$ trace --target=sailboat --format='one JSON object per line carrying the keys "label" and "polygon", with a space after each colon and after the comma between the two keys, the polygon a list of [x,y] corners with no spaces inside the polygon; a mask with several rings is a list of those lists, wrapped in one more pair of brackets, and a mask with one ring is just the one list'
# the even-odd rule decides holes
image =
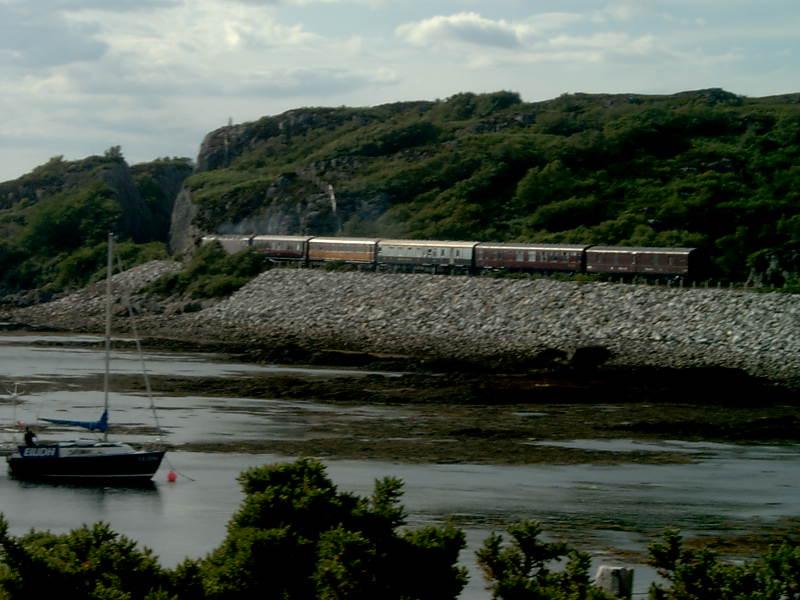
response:
{"label": "sailboat", "polygon": [[18,479],[56,481],[119,483],[148,482],[158,469],[165,454],[165,450],[139,450],[126,443],[108,440],[109,416],[109,385],[111,338],[111,284],[114,235],[109,233],[108,245],[105,314],[105,351],[104,410],[97,421],[87,421],[60,419],[40,419],[55,424],[80,427],[103,433],[103,440],[84,439],[17,446],[18,452],[9,456],[7,460],[11,476]]}

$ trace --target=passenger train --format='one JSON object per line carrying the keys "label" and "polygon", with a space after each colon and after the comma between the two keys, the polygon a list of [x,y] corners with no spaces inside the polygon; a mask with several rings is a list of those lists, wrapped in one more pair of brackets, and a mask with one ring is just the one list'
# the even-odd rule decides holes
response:
{"label": "passenger train", "polygon": [[378,270],[421,270],[472,273],[487,271],[554,272],[613,274],[625,276],[690,277],[696,252],[694,248],[635,247],[563,244],[502,243],[470,241],[450,241],[271,235],[209,235],[201,237],[200,244],[204,245],[217,242],[230,254],[251,248],[272,262],[288,261],[309,265],[331,263],[342,263],[365,266]]}

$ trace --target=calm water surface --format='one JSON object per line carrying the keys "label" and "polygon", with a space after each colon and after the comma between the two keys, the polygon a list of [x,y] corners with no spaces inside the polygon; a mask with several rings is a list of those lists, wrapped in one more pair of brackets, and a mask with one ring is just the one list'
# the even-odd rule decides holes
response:
{"label": "calm water surface", "polygon": [[[737,446],[676,441],[644,444],[628,440],[608,441],[576,440],[565,444],[599,450],[677,450],[695,455],[697,462],[681,465],[565,466],[407,465],[373,461],[326,461],[331,476],[340,488],[363,494],[371,493],[374,479],[392,474],[405,480],[405,501],[411,525],[441,523],[451,515],[465,529],[470,547],[461,557],[473,575],[463,598],[469,600],[488,599],[472,556],[488,532],[516,519],[531,518],[542,520],[549,535],[568,538],[603,562],[625,564],[609,554],[609,549],[641,551],[662,528],[675,525],[688,533],[747,530],[759,524],[800,514],[800,485],[797,480],[800,446]],[[0,509],[8,518],[12,533],[21,534],[33,528],[64,532],[84,523],[103,521],[154,550],[165,565],[173,565],[186,557],[199,557],[216,547],[225,535],[225,525],[242,499],[235,476],[246,467],[282,460],[274,455],[215,454],[174,451],[167,455],[172,466],[181,473],[176,484],[166,483],[167,464],[162,466],[153,489],[100,489],[21,483],[0,474]],[[171,444],[265,437],[302,438],[310,420],[324,420],[329,411],[352,411],[357,419],[396,413],[404,418],[405,410],[388,407],[333,407],[317,403],[239,398],[172,397],[159,400],[159,417]],[[40,416],[97,418],[102,393],[71,390],[61,378],[102,371],[102,357],[94,350],[28,347],[20,338],[0,339],[0,377],[41,380],[51,377],[63,385],[62,391],[29,395],[21,406],[0,401],[0,423],[6,425],[3,441],[12,442],[14,421],[34,422]],[[215,357],[158,354],[154,372],[227,377],[257,367],[227,363]],[[114,395],[114,418],[119,424],[132,426],[150,421],[145,398],[134,395]],[[643,592],[654,574],[637,564],[636,591]],[[136,371],[138,358],[121,352],[132,373]],[[140,435],[125,437],[133,442],[147,439]],[[320,376],[320,371],[310,371],[307,376]]]}

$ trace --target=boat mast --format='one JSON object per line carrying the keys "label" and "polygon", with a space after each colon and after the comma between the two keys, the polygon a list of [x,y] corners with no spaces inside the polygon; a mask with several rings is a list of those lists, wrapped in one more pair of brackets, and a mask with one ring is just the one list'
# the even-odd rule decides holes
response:
{"label": "boat mast", "polygon": [[[113,233],[108,233],[108,240],[107,265],[106,292],[105,317],[105,362],[104,385],[104,410],[107,416],[109,404],[110,353],[111,333],[111,288],[112,266],[112,260],[114,236]],[[108,439],[107,428],[104,432],[104,442]]]}

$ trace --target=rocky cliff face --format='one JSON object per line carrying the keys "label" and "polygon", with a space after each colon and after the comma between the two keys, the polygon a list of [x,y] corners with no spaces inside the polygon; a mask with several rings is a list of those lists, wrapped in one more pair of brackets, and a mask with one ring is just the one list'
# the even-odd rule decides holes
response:
{"label": "rocky cliff face", "polygon": [[266,117],[251,123],[224,126],[207,134],[201,145],[197,161],[197,172],[215,170],[229,166],[231,162],[249,150],[259,146],[269,145],[278,146],[290,142],[293,137],[306,135],[311,129],[338,126],[347,118],[336,109],[297,109],[272,117]]}
{"label": "rocky cliff face", "polygon": [[192,250],[196,245],[203,233],[193,224],[197,209],[191,198],[191,194],[187,189],[182,189],[176,198],[171,216],[168,249],[174,255],[181,255]]}
{"label": "rocky cliff face", "polygon": [[248,142],[247,129],[244,125],[230,125],[213,131],[207,134],[203,140],[197,158],[197,173],[225,167],[229,165],[232,158],[239,155]]}
{"label": "rocky cliff face", "polygon": [[292,140],[301,139],[341,127],[364,127],[379,116],[339,109],[298,109],[273,117],[265,117],[255,122],[222,127],[207,134],[198,152],[196,174],[232,168],[231,180],[239,178],[247,183],[227,192],[222,191],[210,202],[200,198],[192,191],[192,181],[183,189],[175,206],[170,228],[169,245],[174,253],[183,253],[192,248],[203,233],[284,234],[332,235],[340,232],[344,222],[355,215],[364,220],[374,219],[385,211],[388,203],[386,194],[379,192],[354,193],[334,189],[331,184],[347,179],[349,175],[364,166],[360,158],[348,155],[303,162],[302,156],[283,172],[276,175],[260,175],[266,157],[275,158],[291,152]]}

